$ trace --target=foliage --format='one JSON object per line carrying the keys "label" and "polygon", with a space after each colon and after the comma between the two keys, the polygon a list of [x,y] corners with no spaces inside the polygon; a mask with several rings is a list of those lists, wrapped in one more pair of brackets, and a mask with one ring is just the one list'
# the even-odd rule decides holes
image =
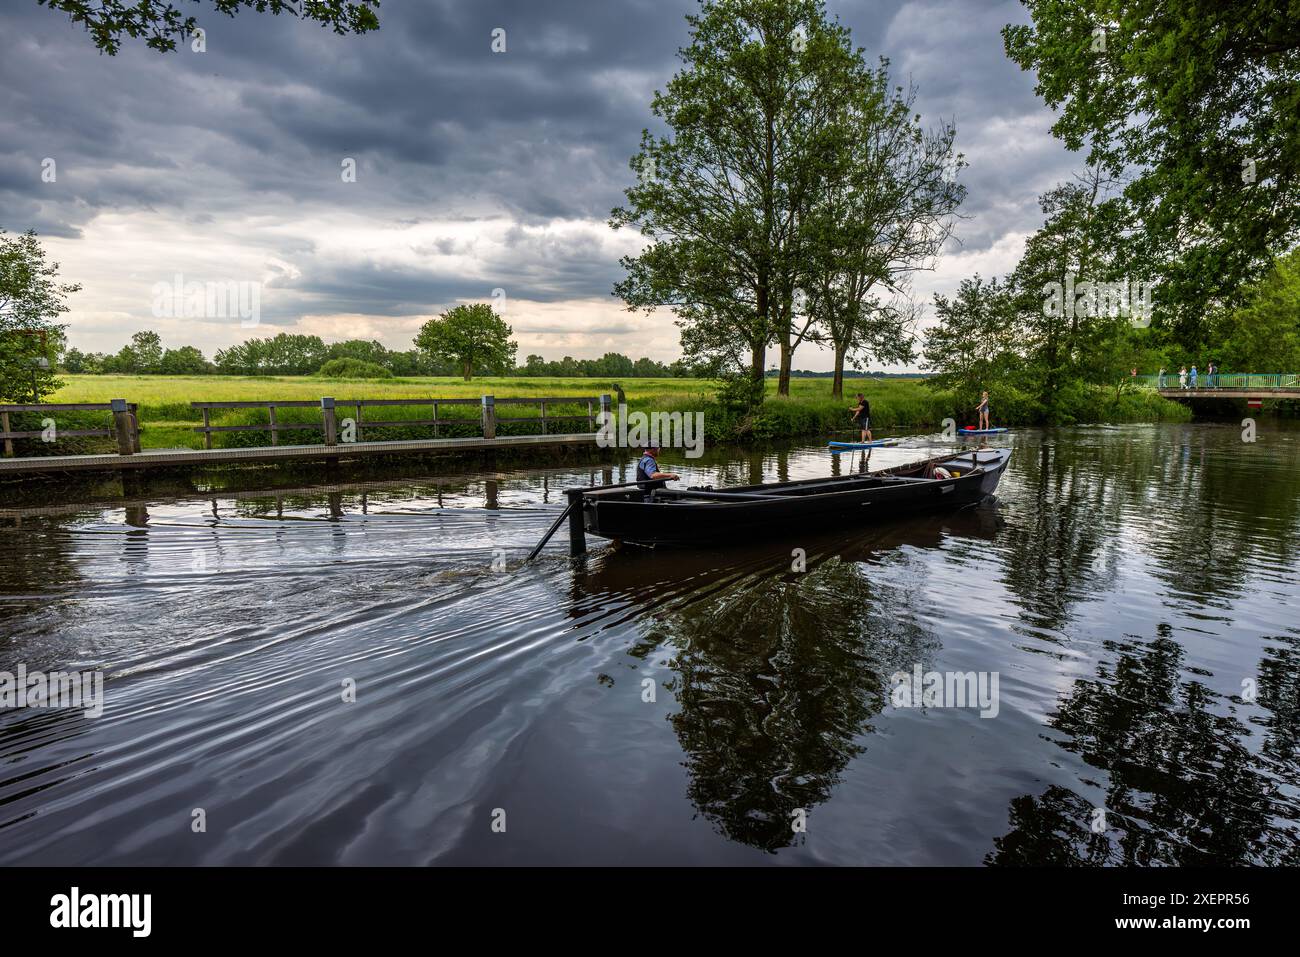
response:
{"label": "foliage", "polygon": [[803,244],[802,217],[825,176],[830,158],[844,147],[842,129],[829,120],[853,88],[858,58],[843,28],[827,20],[821,0],[704,0],[698,15],[688,16],[691,43],[679,53],[685,65],[652,100],[651,110],[671,131],[671,137],[643,132],[640,153],[630,163],[639,180],[625,191],[627,204],[611,211],[611,227],[636,227],[651,243],[638,255],[621,260],[628,274],[614,289],[632,309],[672,308],[677,315],[687,360],[712,362],[717,368],[746,369],[754,380],[763,378],[767,345],[790,332]]}
{"label": "foliage", "polygon": [[[859,362],[908,363],[914,358],[911,327],[915,324],[908,283],[910,275],[932,263],[951,232],[955,212],[966,192],[955,180],[963,161],[954,151],[955,127],[949,123],[932,132],[923,129],[915,107],[916,89],[891,88],[887,60],[882,59],[875,73],[865,75],[838,118],[850,146],[837,158],[843,169],[834,176],[811,209],[804,279],[814,322],[808,338],[832,345],[835,374],[834,395],[840,396],[846,358]],[[881,303],[878,295],[893,296],[894,302]]]}
{"label": "foliage", "polygon": [[1219,367],[1225,371],[1300,372],[1300,248],[1276,262],[1270,273],[1247,292],[1245,305],[1222,314],[1214,324],[1211,339]]}
{"label": "foliage", "polygon": [[329,360],[322,365],[317,374],[322,377],[341,378],[373,379],[378,378],[393,378],[392,372],[376,363],[354,358],[336,358]]}
{"label": "foliage", "polygon": [[259,374],[304,375],[319,369],[329,356],[327,347],[318,336],[284,333],[268,338],[253,338],[216,353],[215,362],[218,371],[223,374],[255,375]]}
{"label": "foliage", "polygon": [[1218,305],[1239,303],[1244,283],[1263,275],[1275,255],[1292,245],[1300,234],[1300,25],[1294,0],[1265,0],[1228,7],[1218,0],[1022,0],[1032,19],[1031,25],[1009,25],[1003,30],[1006,52],[1023,69],[1037,71],[1036,92],[1059,114],[1052,131],[1072,150],[1089,149],[1088,162],[1115,176],[1129,176],[1123,197],[1132,207],[1137,227],[1122,249],[1128,270],[1161,279],[1160,301],[1184,348],[1196,348],[1204,334],[1203,317]]}
{"label": "foliage", "polygon": [[[134,39],[146,36],[146,46],[162,52],[175,50],[178,40],[188,39],[199,25],[195,16],[186,16],[169,0],[36,0],[39,5],[67,13],[72,22],[83,25],[97,48],[111,56],[119,51],[123,35]],[[361,34],[379,28],[377,12],[380,0],[211,0],[215,12],[232,17],[243,8],[279,15],[285,13],[329,27],[337,34]]]}
{"label": "foliage", "polygon": [[63,345],[65,326],[56,321],[68,309],[64,297],[80,289],[80,285],[57,282],[59,264],[47,261],[34,231],[12,236],[0,228],[0,401],[9,402],[31,401],[57,389],[62,384],[55,376],[55,360]]}
{"label": "foliage", "polygon": [[470,381],[474,373],[501,373],[513,368],[517,346],[510,338],[513,330],[486,303],[459,305],[426,322],[415,338],[415,346],[436,361],[451,363],[459,368],[465,381]]}

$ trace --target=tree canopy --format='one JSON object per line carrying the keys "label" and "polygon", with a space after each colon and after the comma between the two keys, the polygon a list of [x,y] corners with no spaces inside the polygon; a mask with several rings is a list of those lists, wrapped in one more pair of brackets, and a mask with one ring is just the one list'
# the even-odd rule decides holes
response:
{"label": "tree canopy", "polygon": [[470,381],[474,373],[502,373],[512,370],[517,347],[510,338],[513,330],[486,303],[459,305],[426,322],[415,338],[415,346],[436,360],[452,363],[460,370],[465,381]]}
{"label": "tree canopy", "polygon": [[[67,13],[73,24],[81,24],[90,35],[95,46],[103,53],[116,56],[124,36],[133,39],[144,38],[147,47],[163,52],[174,51],[178,42],[191,36],[199,25],[195,16],[185,14],[178,5],[167,0],[36,0],[39,5]],[[337,34],[362,34],[379,28],[378,14],[379,0],[208,0],[214,12],[233,17],[244,8],[275,15],[286,14],[331,28]]]}
{"label": "tree canopy", "polygon": [[18,402],[35,400],[57,389],[61,383],[55,377],[55,359],[62,350],[65,326],[56,321],[67,310],[66,296],[79,290],[79,285],[58,282],[59,264],[46,261],[45,252],[33,231],[11,236],[0,227],[0,401]]}
{"label": "tree canopy", "polygon": [[1160,281],[1163,314],[1187,346],[1205,332],[1204,317],[1219,305],[1239,302],[1242,290],[1300,237],[1300,21],[1294,0],[1261,0],[1228,6],[1217,0],[1023,0],[1033,23],[1007,26],[1003,32],[1007,55],[1024,69],[1037,71],[1036,92],[1060,114],[1051,130],[1072,150],[1088,149],[1088,163],[1128,179],[1123,196],[1133,206],[1136,228],[1123,250],[1129,272]]}

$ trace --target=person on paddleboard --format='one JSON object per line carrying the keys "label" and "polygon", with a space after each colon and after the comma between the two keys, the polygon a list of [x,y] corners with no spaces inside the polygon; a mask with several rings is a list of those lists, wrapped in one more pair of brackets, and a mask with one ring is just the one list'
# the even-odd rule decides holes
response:
{"label": "person on paddleboard", "polygon": [[645,493],[647,498],[652,489],[651,482],[659,480],[676,480],[680,477],[674,473],[660,472],[657,460],[660,449],[656,446],[650,446],[645,449],[643,454],[638,462],[636,472],[636,480],[641,491]]}
{"label": "person on paddleboard", "polygon": [[977,407],[977,411],[979,415],[979,421],[978,430],[986,430],[990,428],[990,417],[991,413],[989,401],[989,393],[983,390],[980,403]]}
{"label": "person on paddleboard", "polygon": [[873,441],[869,424],[870,408],[869,402],[862,393],[858,393],[856,397],[859,404],[850,410],[851,417],[861,430],[860,442]]}

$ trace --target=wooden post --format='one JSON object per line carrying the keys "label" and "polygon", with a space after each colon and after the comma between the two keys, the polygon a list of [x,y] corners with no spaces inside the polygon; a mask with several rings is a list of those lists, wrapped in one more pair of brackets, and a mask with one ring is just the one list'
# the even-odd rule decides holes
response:
{"label": "wooden post", "polygon": [[583,513],[582,490],[566,490],[565,494],[569,501],[568,517],[570,548],[570,556],[575,557],[586,553]]}
{"label": "wooden post", "polygon": [[337,444],[337,431],[335,405],[334,397],[322,397],[320,401],[324,422],[324,445],[332,446]]}
{"label": "wooden post", "polygon": [[268,405],[271,437],[271,442],[272,446],[278,446],[278,426],[276,408],[273,403]]}
{"label": "wooden post", "polygon": [[433,438],[437,440],[438,434],[438,404],[435,400],[433,403],[433,418],[434,422],[433,427]]}
{"label": "wooden post", "polygon": [[130,418],[130,422],[132,445],[133,453],[139,454],[141,450],[138,410],[138,405],[134,403],[130,403],[128,407]]}
{"label": "wooden post", "polygon": [[481,397],[482,405],[482,422],[484,439],[495,439],[496,435],[496,422],[494,396],[490,395],[484,395]]}
{"label": "wooden post", "polygon": [[540,401],[540,413],[542,432],[543,436],[547,434],[546,409],[546,405],[545,401]]}
{"label": "wooden post", "polygon": [[[10,431],[10,420],[8,411],[0,414],[0,431],[7,433]],[[14,454],[14,448],[12,439],[6,437],[4,440],[4,455],[11,458]]]}
{"label": "wooden post", "polygon": [[[608,394],[602,394],[599,398],[602,424],[605,429],[613,429],[613,422],[611,416],[611,396]],[[593,429],[598,430],[598,429],[593,422]]]}
{"label": "wooden post", "polygon": [[210,409],[205,406],[202,411],[203,417],[205,448],[212,449],[212,434],[210,430]]}
{"label": "wooden post", "polygon": [[125,399],[111,399],[110,404],[114,419],[114,426],[118,447],[119,454],[125,456],[133,454],[133,443],[131,435],[130,413]]}
{"label": "wooden post", "polygon": [[363,401],[359,400],[355,403],[356,413],[356,418],[354,424],[354,441],[361,442],[363,438],[362,433],[362,419]]}

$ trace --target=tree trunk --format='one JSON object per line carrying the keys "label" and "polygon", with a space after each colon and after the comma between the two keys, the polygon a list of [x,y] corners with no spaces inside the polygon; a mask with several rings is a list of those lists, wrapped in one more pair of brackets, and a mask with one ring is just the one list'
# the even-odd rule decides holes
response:
{"label": "tree trunk", "polygon": [[790,377],[793,351],[790,346],[788,333],[783,337],[780,347],[780,366],[778,382],[778,395],[789,397],[790,392]]}
{"label": "tree trunk", "polygon": [[760,342],[752,345],[751,354],[751,379],[756,383],[762,382],[764,376],[765,354],[765,345]]}
{"label": "tree trunk", "polygon": [[843,399],[843,390],[845,350],[839,343],[836,343],[834,349],[834,375],[832,385],[832,398],[839,399]]}
{"label": "tree trunk", "polygon": [[470,362],[462,362],[463,378],[465,382],[471,381],[472,373],[472,366]]}

